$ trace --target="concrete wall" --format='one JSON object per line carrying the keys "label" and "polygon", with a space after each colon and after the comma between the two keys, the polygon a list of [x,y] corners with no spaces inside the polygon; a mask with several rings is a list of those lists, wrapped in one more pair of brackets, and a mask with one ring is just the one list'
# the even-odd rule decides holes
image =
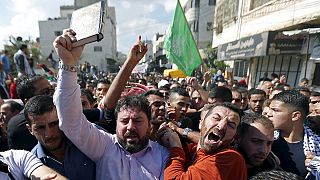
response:
{"label": "concrete wall", "polygon": [[[60,31],[62,34],[62,30],[68,28],[70,23],[70,20],[68,19],[56,19],[58,20],[53,20],[41,21],[37,22],[39,23],[40,43],[40,48],[43,58],[46,58],[52,50],[54,50],[52,43],[56,37],[55,32],[56,32]],[[57,60],[59,58],[58,57],[55,52],[53,55],[53,58]]]}
{"label": "concrete wall", "polygon": [[256,34],[266,31],[270,31],[284,29],[289,29],[294,28],[293,26],[310,21],[315,20],[320,18],[320,0],[276,0],[266,4],[258,8],[251,10],[249,8],[250,0],[239,0],[239,10],[243,13],[236,18],[236,22],[232,22],[228,24],[224,24],[223,32],[220,34],[214,34],[212,42],[213,42],[212,46],[217,47],[218,45],[233,41],[243,37],[245,37]]}
{"label": "concrete wall", "polygon": [[[201,49],[205,48],[209,45],[211,44],[212,34],[212,29],[208,29],[207,27],[207,23],[210,22],[213,24],[214,6],[210,6],[208,0],[203,0],[199,1],[199,8],[195,8],[195,7],[190,8],[188,4],[190,4],[190,0],[185,4],[185,15],[188,22],[190,26],[190,29],[193,34],[195,40],[198,44],[198,47]],[[198,32],[194,32],[193,24],[194,22],[198,22]]]}
{"label": "concrete wall", "polygon": [[[119,65],[114,65],[117,59],[116,54],[117,56],[117,51],[116,28],[116,16],[114,7],[108,7],[107,12],[107,16],[105,29],[104,34],[104,39],[99,42],[96,42],[86,45],[81,58],[80,63],[88,62],[92,65],[96,65],[100,69],[106,71],[110,71],[108,70],[115,68],[110,66],[117,66]],[[56,37],[54,31],[61,31],[61,33],[63,29],[69,28],[70,20],[66,18],[61,19],[44,21],[39,21],[40,43],[41,48],[41,52],[46,58],[53,48],[52,43]],[[94,51],[94,47],[101,47],[102,51]],[[57,55],[54,52],[54,58],[58,59]]]}

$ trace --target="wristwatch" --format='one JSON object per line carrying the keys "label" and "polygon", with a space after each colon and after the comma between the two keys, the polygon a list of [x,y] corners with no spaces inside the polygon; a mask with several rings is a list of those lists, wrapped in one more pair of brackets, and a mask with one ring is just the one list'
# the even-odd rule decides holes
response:
{"label": "wristwatch", "polygon": [[184,128],[182,135],[183,138],[187,138],[189,132],[192,131],[190,128]]}
{"label": "wristwatch", "polygon": [[64,62],[60,61],[59,60],[58,69],[62,69],[66,71],[74,72],[78,72],[79,68],[79,65],[67,65],[62,63]]}

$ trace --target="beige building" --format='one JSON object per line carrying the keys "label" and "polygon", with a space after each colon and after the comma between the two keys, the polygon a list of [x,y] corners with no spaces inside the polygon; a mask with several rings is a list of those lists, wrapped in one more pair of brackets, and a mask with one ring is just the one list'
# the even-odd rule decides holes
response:
{"label": "beige building", "polygon": [[[104,31],[104,38],[100,42],[96,42],[86,45],[81,57],[80,63],[88,62],[92,65],[97,66],[99,70],[110,72],[117,72],[119,68],[119,64],[117,61],[117,51],[116,28],[116,17],[115,8],[108,6],[107,9],[105,30]],[[70,27],[70,21],[73,10],[92,4],[101,0],[75,0],[74,2],[75,6],[60,6],[60,17],[56,18],[50,18],[44,21],[39,21],[40,43],[40,47],[42,55],[46,58],[53,49],[52,44],[53,40],[58,36],[62,34],[62,30]],[[54,59],[58,59],[56,53],[54,53]]]}
{"label": "beige building", "polygon": [[[315,86],[320,85],[320,61],[315,58],[310,58],[311,53],[319,46],[318,35],[318,28],[320,24],[320,0],[217,0],[212,44],[213,48],[217,48],[217,55],[219,60],[224,60],[232,66],[235,77],[240,77],[244,75],[249,75],[252,87],[257,86],[259,78],[267,71],[270,79],[270,74],[274,73],[279,74],[286,74],[288,84],[296,87],[300,79],[305,77],[311,80],[311,84]],[[316,56],[315,52],[312,56]]]}
{"label": "beige building", "polygon": [[185,14],[186,20],[188,21],[190,29],[196,42],[199,49],[203,49],[206,48],[211,45],[212,41],[213,29],[213,22],[214,10],[215,0],[186,0],[188,1],[184,2],[182,6]]}

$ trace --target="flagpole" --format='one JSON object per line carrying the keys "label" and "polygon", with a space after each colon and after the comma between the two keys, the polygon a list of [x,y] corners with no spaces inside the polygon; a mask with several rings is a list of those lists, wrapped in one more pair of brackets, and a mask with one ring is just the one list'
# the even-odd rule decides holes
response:
{"label": "flagpole", "polygon": [[[197,52],[200,57],[200,58],[202,62],[202,64],[204,64],[206,68],[206,71],[208,69],[205,64],[204,61],[201,56],[199,51],[198,44],[197,44],[193,35],[190,29],[189,25],[186,27],[188,27],[188,31],[191,33],[193,41],[196,45],[197,49]],[[188,22],[185,16],[185,12],[182,7],[179,0],[177,0],[178,2],[178,4],[182,10],[183,14],[183,16],[186,22]]]}

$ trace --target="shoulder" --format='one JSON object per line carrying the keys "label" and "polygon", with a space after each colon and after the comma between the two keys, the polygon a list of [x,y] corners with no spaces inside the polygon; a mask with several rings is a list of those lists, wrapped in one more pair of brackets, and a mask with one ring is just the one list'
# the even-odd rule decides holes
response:
{"label": "shoulder", "polygon": [[238,163],[245,164],[245,162],[243,156],[237,151],[231,148],[227,148],[229,149],[225,149],[219,152],[214,155],[216,159],[217,162],[228,163],[238,164],[241,165]]}
{"label": "shoulder", "polygon": [[156,142],[149,140],[149,146],[151,146],[152,150],[153,151],[157,153],[161,153],[162,156],[169,156],[169,150],[165,147],[161,145],[157,142]]}
{"label": "shoulder", "polygon": [[232,148],[229,148],[222,150],[215,155],[218,156],[223,156],[238,157],[242,157],[242,156],[239,152]]}

